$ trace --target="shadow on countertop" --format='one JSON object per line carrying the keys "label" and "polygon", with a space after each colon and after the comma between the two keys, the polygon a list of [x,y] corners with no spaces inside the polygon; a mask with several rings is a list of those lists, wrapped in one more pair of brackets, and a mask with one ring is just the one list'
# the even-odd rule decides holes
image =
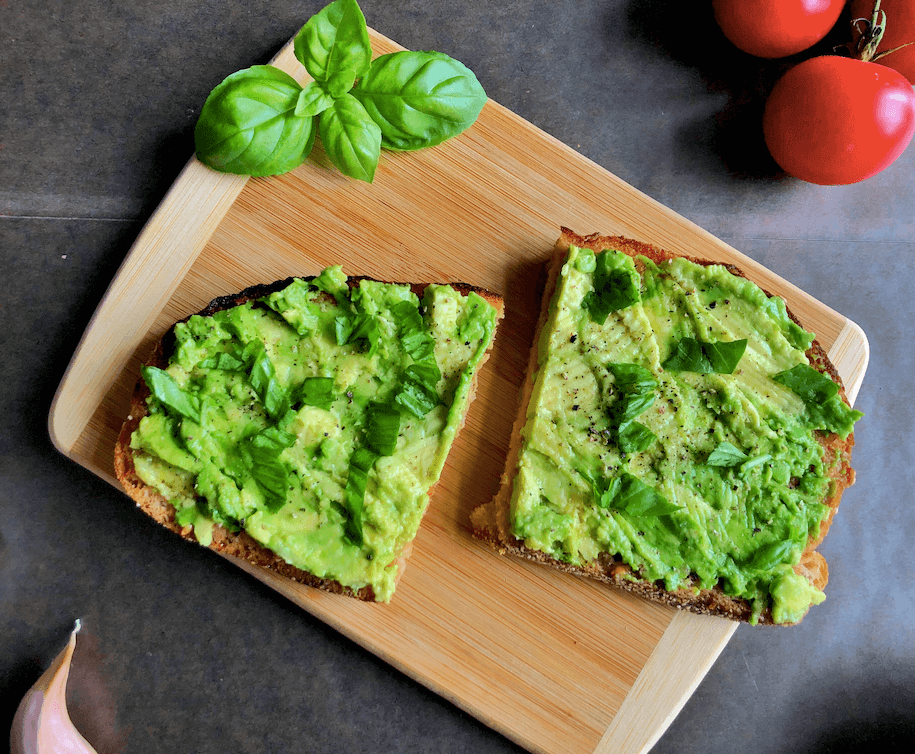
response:
{"label": "shadow on countertop", "polygon": [[716,165],[723,163],[731,178],[780,180],[786,177],[769,153],[763,138],[762,117],[766,99],[776,81],[790,68],[807,58],[830,53],[848,41],[847,9],[829,36],[808,50],[790,57],[772,60],[755,57],[743,52],[730,43],[716,23],[710,1],[686,3],[669,0],[633,0],[627,6],[624,20],[616,16],[603,19],[609,33],[623,24],[631,38],[657,50],[657,54],[696,71],[710,93],[723,93],[728,97],[725,106],[713,115],[713,122],[696,122],[685,125],[678,137],[687,153],[694,153],[698,145],[703,153],[699,158]]}

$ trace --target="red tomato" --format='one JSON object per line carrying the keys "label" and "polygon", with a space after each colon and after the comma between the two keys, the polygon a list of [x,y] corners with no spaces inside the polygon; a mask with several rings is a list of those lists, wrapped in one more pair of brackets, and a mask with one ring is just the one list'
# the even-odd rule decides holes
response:
{"label": "red tomato", "polygon": [[[877,24],[883,27],[884,33],[872,55],[869,51],[864,58],[895,69],[905,75],[911,84],[915,84],[915,0],[882,0],[879,4],[879,9],[882,13],[877,20]],[[877,0],[855,0],[850,4],[853,37],[856,45],[868,33],[873,18],[874,10],[878,5]]]}
{"label": "red tomato", "polygon": [[726,37],[738,48],[755,56],[766,58],[784,57],[803,51],[822,39],[835,26],[846,0],[713,0],[715,17]]}
{"label": "red tomato", "polygon": [[823,56],[806,60],[788,71],[776,84],[766,102],[763,118],[763,128],[766,144],[778,164],[789,174],[809,182],[826,185],[837,185],[853,183],[869,178],[887,167],[903,152],[915,133],[915,90],[901,74],[878,64],[837,56]]}

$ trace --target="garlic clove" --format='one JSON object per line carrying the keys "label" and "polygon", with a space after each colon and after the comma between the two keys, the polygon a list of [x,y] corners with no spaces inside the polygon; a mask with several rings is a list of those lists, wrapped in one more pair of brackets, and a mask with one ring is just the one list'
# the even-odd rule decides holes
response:
{"label": "garlic clove", "polygon": [[76,644],[76,636],[82,624],[77,620],[67,645],[24,697],[14,717],[10,738],[11,754],[97,754],[95,750],[76,729],[70,720],[66,705],[66,687],[72,658]]}

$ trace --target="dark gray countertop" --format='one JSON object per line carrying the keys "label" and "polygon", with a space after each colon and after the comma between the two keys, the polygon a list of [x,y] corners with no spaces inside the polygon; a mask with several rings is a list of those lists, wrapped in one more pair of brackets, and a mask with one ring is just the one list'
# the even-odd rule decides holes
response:
{"label": "dark gray countertop", "polygon": [[[221,4],[212,0],[75,0],[0,0],[0,296],[2,359],[0,366],[0,721],[6,730],[19,699],[62,645],[75,617],[84,625],[71,692],[75,718],[100,752],[510,752],[517,747],[204,549],[188,546],[143,517],[123,495],[54,451],[45,428],[50,401],[89,318],[140,229],[190,156],[192,127],[208,91],[228,73],[271,57],[323,3],[257,0]],[[890,744],[915,737],[915,609],[910,534],[915,529],[911,326],[915,319],[915,146],[883,173],[857,186],[818,187],[781,176],[762,146],[759,118],[763,96],[786,63],[757,61],[732,49],[715,28],[707,2],[505,0],[499,3],[432,0],[362,0],[369,25],[407,47],[445,51],[473,68],[491,97],[669,207],[705,228],[860,325],[870,338],[871,360],[857,404],[867,415],[858,426],[854,463],[859,475],[821,549],[832,567],[827,601],[793,629],[740,628],[654,751],[856,752],[864,742]]]}

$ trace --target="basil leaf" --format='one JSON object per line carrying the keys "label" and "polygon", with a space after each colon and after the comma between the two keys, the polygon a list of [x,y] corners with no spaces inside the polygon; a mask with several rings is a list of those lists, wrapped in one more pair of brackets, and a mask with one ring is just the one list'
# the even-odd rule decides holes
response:
{"label": "basil leaf", "polygon": [[611,251],[605,251],[596,255],[594,275],[594,290],[587,292],[582,300],[582,306],[589,314],[590,318],[598,324],[603,325],[609,313],[628,307],[640,300],[639,277],[628,257],[621,257]]}
{"label": "basil leaf", "polygon": [[325,377],[311,377],[304,380],[301,389],[301,399],[304,404],[327,409],[334,400],[333,390],[335,382],[333,378]]}
{"label": "basil leaf", "polygon": [[382,137],[380,129],[360,102],[350,94],[345,94],[320,115],[319,128],[321,140],[328,157],[341,172],[350,177],[371,183],[379,161]]}
{"label": "basil leaf", "polygon": [[623,473],[620,477],[620,487],[612,505],[625,513],[634,516],[657,517],[670,514],[679,509],[679,507],[671,503],[652,487],[631,474]]}
{"label": "basil leaf", "polygon": [[438,383],[441,378],[441,372],[434,358],[425,362],[412,364],[405,369],[405,374],[407,378],[419,384],[429,391],[434,393]]}
{"label": "basil leaf", "polygon": [[413,150],[436,145],[464,131],[475,121],[487,100],[486,94],[473,72],[461,63],[439,52],[400,51],[380,56],[373,61],[368,71],[351,93],[362,102],[373,121],[380,125],[383,147],[395,150]]}
{"label": "basil leaf", "polygon": [[771,378],[788,388],[802,399],[805,403],[818,404],[824,403],[838,395],[839,387],[835,382],[817,370],[805,364],[799,364],[791,369],[776,374]]}
{"label": "basil leaf", "polygon": [[709,466],[728,467],[734,467],[739,465],[748,459],[748,455],[729,442],[723,441],[711,452],[706,462]]}
{"label": "basil leaf", "polygon": [[728,342],[723,341],[707,342],[700,343],[711,365],[713,372],[721,374],[731,374],[734,370],[745,352],[748,343],[747,338]]}
{"label": "basil leaf", "polygon": [[330,92],[326,91],[317,81],[311,81],[301,91],[297,100],[294,114],[299,117],[306,117],[318,115],[333,104],[334,98]]}
{"label": "basil leaf", "polygon": [[309,19],[294,38],[294,54],[311,76],[319,82],[329,82],[335,75],[350,71],[353,75],[346,90],[351,89],[354,80],[365,75],[371,62],[371,47],[364,15],[356,0],[335,0]]}
{"label": "basil leaf", "polygon": [[620,450],[625,453],[632,453],[641,452],[648,449],[657,439],[656,435],[644,425],[634,421],[630,421],[624,425],[621,425],[617,434],[617,439]]}
{"label": "basil leaf", "polygon": [[345,345],[350,342],[354,330],[355,322],[355,318],[345,315],[340,315],[334,319],[335,342],[339,346]]}
{"label": "basil leaf", "polygon": [[[382,337],[377,320],[373,315],[366,313],[361,313],[349,318],[341,316],[335,319],[335,332],[339,346],[351,343],[359,343],[369,356],[373,356],[379,349]],[[345,339],[340,343],[341,337]]]}
{"label": "basil leaf", "polygon": [[625,453],[641,452],[648,449],[657,439],[653,432],[643,425],[633,420],[653,405],[655,398],[654,392],[658,384],[652,373],[638,364],[608,364],[609,371],[613,374],[618,396],[611,413],[611,420],[616,426],[614,437],[621,451]]}
{"label": "basil leaf", "polygon": [[206,369],[217,369],[225,371],[242,371],[245,366],[244,362],[229,353],[223,352],[203,360],[196,366]]}
{"label": "basil leaf", "polygon": [[392,307],[393,318],[400,323],[400,338],[408,355],[415,361],[424,361],[430,358],[434,350],[434,339],[427,333],[424,322],[417,305],[410,301],[401,301]]}
{"label": "basil leaf", "polygon": [[358,448],[351,457],[344,496],[344,503],[348,516],[344,530],[347,537],[352,543],[361,546],[363,542],[363,519],[364,501],[367,485],[368,475],[378,458],[377,454],[365,448]]}
{"label": "basil leaf", "polygon": [[289,471],[280,458],[281,452],[295,443],[295,435],[284,432],[275,427],[271,427],[251,437],[247,442],[245,448],[252,462],[251,469],[252,476],[264,495],[266,506],[269,512],[274,513],[281,509],[287,500],[287,494]]}
{"label": "basil leaf", "polygon": [[201,420],[200,413],[200,402],[198,398],[180,387],[174,379],[164,370],[151,366],[142,366],[141,371],[142,375],[153,396],[166,406],[178,414],[199,424]]}
{"label": "basil leaf", "polygon": [[295,113],[302,88],[292,77],[275,67],[260,65],[241,70],[230,75],[211,92],[204,104],[194,132],[196,155],[201,162],[222,172],[259,176],[273,175],[287,172],[300,165],[311,151],[316,131],[313,118],[297,117]]}
{"label": "basil leaf", "polygon": [[652,487],[628,472],[623,472],[620,476],[608,481],[605,489],[599,490],[595,489],[598,505],[604,508],[613,508],[632,516],[660,517],[674,512],[681,507],[672,504]]}
{"label": "basil leaf", "polygon": [[662,365],[665,370],[691,372],[706,374],[717,373],[731,375],[745,352],[748,340],[742,339],[728,342],[722,341],[706,342],[687,337],[678,342]]}
{"label": "basil leaf", "polygon": [[434,390],[427,387],[424,383],[412,378],[406,377],[394,396],[394,403],[410,412],[418,418],[424,418],[439,402],[439,397]]}
{"label": "basil leaf", "polygon": [[290,408],[289,396],[287,390],[281,386],[276,377],[275,368],[265,350],[257,358],[252,366],[249,379],[256,392],[260,398],[269,416],[275,420],[283,417]]}
{"label": "basil leaf", "polygon": [[797,394],[805,404],[811,425],[817,429],[833,432],[845,438],[853,429],[854,423],[864,416],[862,412],[854,410],[844,402],[839,394],[839,386],[827,376],[807,364],[799,364],[791,369],[776,374],[771,378]]}
{"label": "basil leaf", "polygon": [[401,416],[396,407],[378,403],[371,403],[367,410],[366,435],[366,444],[381,456],[389,456],[394,453],[399,435]]}

